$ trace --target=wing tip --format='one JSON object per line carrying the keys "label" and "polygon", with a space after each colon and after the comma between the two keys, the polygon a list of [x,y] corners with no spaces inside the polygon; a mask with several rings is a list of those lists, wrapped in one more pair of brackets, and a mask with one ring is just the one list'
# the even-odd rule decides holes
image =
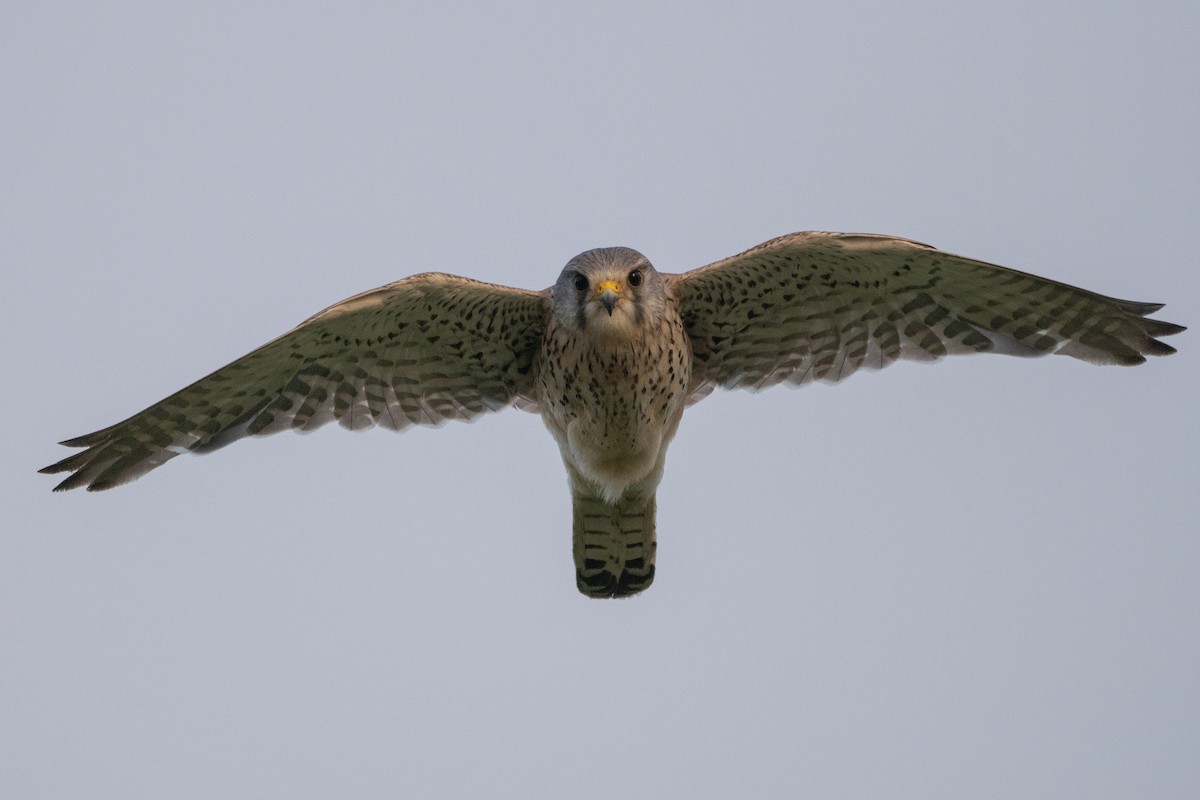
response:
{"label": "wing tip", "polygon": [[[95,491],[97,487],[97,481],[91,481],[90,477],[93,471],[88,469],[89,463],[78,463],[79,456],[84,454],[76,454],[63,460],[37,470],[39,474],[51,475],[66,472],[71,472],[51,490],[56,493],[68,491],[78,488],[85,487],[90,491]],[[109,488],[102,486],[98,488]]]}
{"label": "wing tip", "polygon": [[[74,473],[69,476],[55,485],[52,491],[56,493],[68,491],[83,486],[85,481],[80,479],[80,473]],[[47,473],[46,468],[38,472]],[[63,470],[53,470],[60,473]]]}
{"label": "wing tip", "polygon": [[1139,351],[1144,355],[1161,356],[1168,356],[1176,353],[1177,349],[1173,346],[1159,340],[1159,337],[1174,336],[1187,330],[1186,326],[1166,321],[1146,318],[1146,314],[1153,313],[1162,308],[1164,304],[1150,303],[1137,304],[1146,310],[1138,310],[1133,312],[1141,315],[1145,338]]}
{"label": "wing tip", "polygon": [[1184,332],[1189,329],[1185,326],[1165,321],[1150,319],[1145,319],[1148,334],[1156,337],[1165,336],[1171,336]]}
{"label": "wing tip", "polygon": [[98,435],[102,432],[96,432],[75,437],[58,442],[59,445],[77,448],[88,447],[94,444],[98,441]]}

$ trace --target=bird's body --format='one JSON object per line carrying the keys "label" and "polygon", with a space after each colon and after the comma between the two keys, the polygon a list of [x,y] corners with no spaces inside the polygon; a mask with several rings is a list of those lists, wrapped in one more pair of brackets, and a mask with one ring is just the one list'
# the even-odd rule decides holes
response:
{"label": "bird's body", "polygon": [[655,566],[655,492],[663,473],[666,453],[685,408],[717,387],[759,389],[781,382],[839,381],[861,368],[881,368],[900,358],[932,361],[949,354],[993,351],[1015,355],[1065,354],[1095,363],[1135,364],[1175,350],[1156,339],[1185,329],[1145,317],[1162,306],[1119,300],[900,239],[868,234],[798,233],[772,240],[728,259],[683,274],[658,273],[643,255],[626,247],[590,250],[569,261],[554,286],[539,293],[434,273],[413,276],[333,305],[279,338],[117,425],[63,443],[86,449],[41,471],[73,473],[55,488],[105,489],[132,480],[182,452],[208,452],[239,438],[291,428],[305,432],[333,420],[352,430],[377,425],[392,429],[462,420],[511,405],[539,412],[560,448],[573,499],[574,551],[578,589],[592,597],[636,594],[652,583]]}
{"label": "bird's body", "polygon": [[[640,335],[592,343],[570,337],[569,332],[549,326],[540,367],[537,400],[544,422],[560,446],[574,482],[611,502],[661,469],[662,455],[675,430],[684,408],[691,365],[675,360],[691,356],[679,319],[654,325],[657,338]],[[671,337],[665,345],[659,340]]]}
{"label": "bird's body", "polygon": [[[561,448],[574,488],[614,503],[632,487],[653,490],[661,473],[666,447],[675,431],[684,407],[690,378],[691,351],[676,304],[628,296],[636,292],[665,292],[659,278],[642,256],[633,251],[612,249],[587,252],[588,262],[573,260],[567,271],[589,270],[589,287],[611,281],[619,298],[609,313],[591,296],[578,300],[583,313],[575,311],[574,285],[564,289],[559,304],[569,312],[550,314],[539,363],[537,401],[544,421]],[[645,276],[640,286],[626,286],[628,273],[638,270]],[[603,258],[615,250],[616,257]]]}
{"label": "bird's body", "polygon": [[[538,367],[537,401],[543,420],[559,445],[572,492],[577,585],[584,594],[603,596],[629,595],[647,587],[653,578],[655,537],[654,497],[663,472],[668,444],[675,434],[686,403],[691,373],[691,349],[677,304],[670,302],[665,283],[641,254],[626,248],[607,248],[585,252],[569,263],[551,293],[552,305]],[[607,305],[600,297],[609,293]]]}

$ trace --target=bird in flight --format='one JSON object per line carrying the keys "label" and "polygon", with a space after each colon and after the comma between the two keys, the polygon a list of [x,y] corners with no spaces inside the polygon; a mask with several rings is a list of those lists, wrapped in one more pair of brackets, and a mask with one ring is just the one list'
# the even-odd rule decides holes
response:
{"label": "bird in flight", "polygon": [[511,405],[539,414],[560,448],[573,501],[573,549],[578,590],[589,597],[626,597],[648,588],[655,575],[655,497],[669,446],[685,408],[719,387],[758,390],[780,383],[837,382],[860,369],[880,369],[900,359],[932,361],[947,355],[990,352],[1030,357],[1054,352],[1098,364],[1135,365],[1176,350],[1158,339],[1186,328],[1146,317],[1162,305],[1121,300],[942,251],[910,240],[881,235],[804,232],[779,237],[739,254],[682,274],[659,273],[641,253],[625,247],[592,249],[569,260],[553,286],[538,293],[434,272],[415,275],[334,304],[273,341],[112,427],[62,442],[82,450],[40,471],[71,474],[55,488],[103,490],[131,481],[183,452],[207,453],[240,438],[291,429],[308,432],[332,420],[353,431],[377,425],[393,430],[473,418]]}

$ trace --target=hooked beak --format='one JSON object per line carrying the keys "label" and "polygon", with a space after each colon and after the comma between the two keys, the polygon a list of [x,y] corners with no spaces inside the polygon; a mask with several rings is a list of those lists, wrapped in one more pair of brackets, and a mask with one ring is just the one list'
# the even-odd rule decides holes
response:
{"label": "hooked beak", "polygon": [[620,297],[621,288],[617,281],[611,280],[606,280],[600,282],[597,286],[598,299],[604,306],[610,317],[614,308]]}

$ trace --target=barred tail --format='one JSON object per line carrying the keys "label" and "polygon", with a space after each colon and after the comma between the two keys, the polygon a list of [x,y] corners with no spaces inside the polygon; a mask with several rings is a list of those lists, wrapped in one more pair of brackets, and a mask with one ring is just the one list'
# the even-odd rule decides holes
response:
{"label": "barred tail", "polygon": [[595,497],[575,495],[573,499],[574,521],[573,547],[578,588],[581,593],[594,598],[626,597],[645,590],[653,581],[655,569],[655,497],[623,497],[615,506]]}

